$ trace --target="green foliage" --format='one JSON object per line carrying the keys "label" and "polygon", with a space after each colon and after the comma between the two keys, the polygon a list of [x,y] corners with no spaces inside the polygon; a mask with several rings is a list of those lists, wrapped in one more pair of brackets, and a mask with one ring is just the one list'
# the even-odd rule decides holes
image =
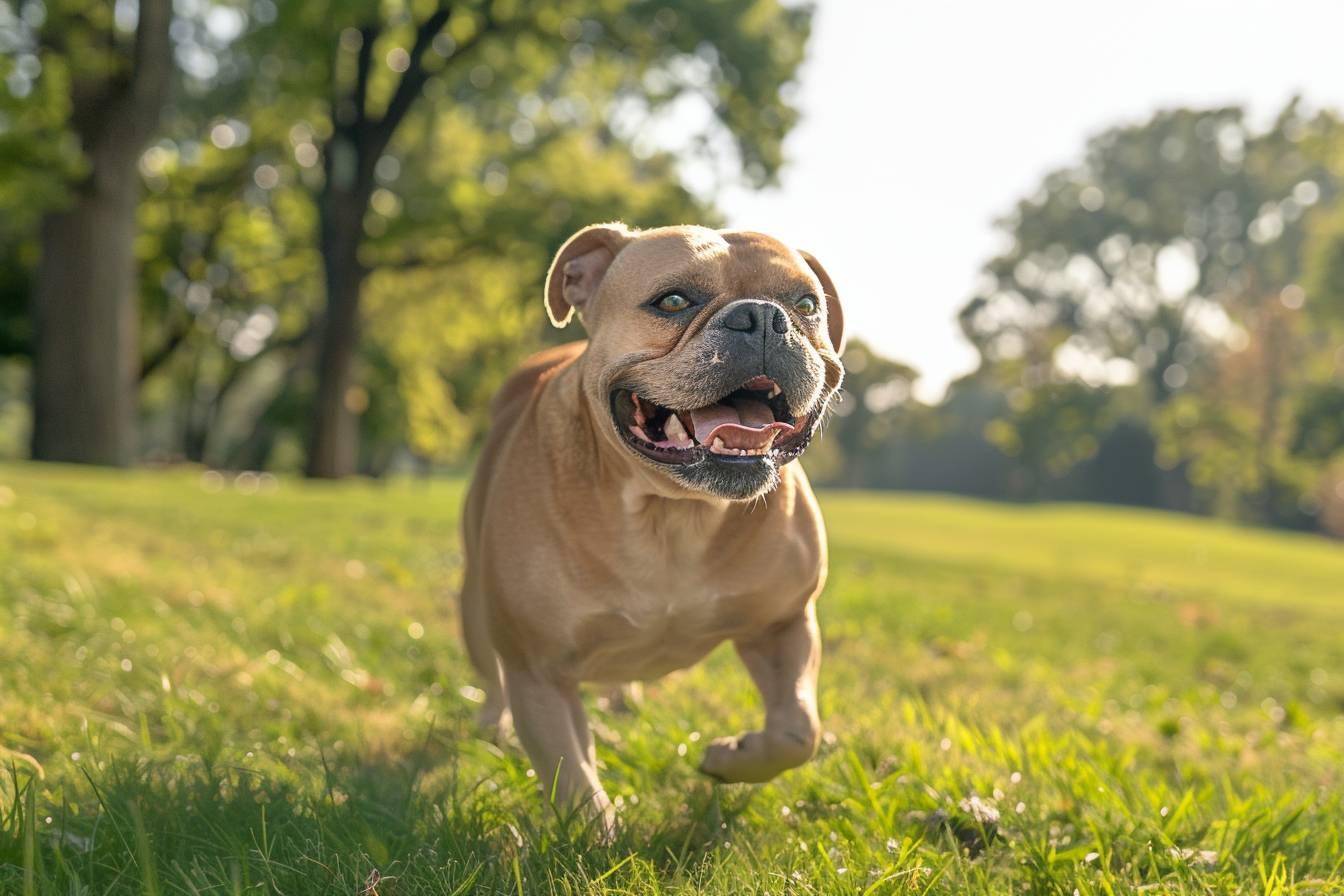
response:
{"label": "green foliage", "polygon": [[1344,387],[1336,384],[1323,384],[1306,389],[1299,398],[1295,416],[1295,424],[1291,448],[1295,455],[1319,461],[1329,461],[1344,452]]}
{"label": "green foliage", "polygon": [[1294,100],[1262,131],[1250,127],[1241,108],[1166,110],[1139,124],[1112,128],[1090,141],[1081,163],[1053,172],[1000,223],[1012,247],[986,264],[982,286],[960,314],[963,330],[982,354],[982,375],[998,383],[1010,400],[986,431],[997,446],[1021,460],[1029,494],[1040,494],[1043,481],[1059,480],[1106,442],[1116,419],[1144,419],[1159,442],[1157,461],[1193,486],[1193,507],[1273,524],[1303,525],[1313,509],[1322,468],[1310,466],[1292,447],[1296,399],[1338,375],[1331,329],[1338,292],[1332,271],[1344,132],[1334,112],[1305,113]]}
{"label": "green foliage", "polygon": [[[780,142],[796,117],[778,91],[799,65],[811,11],[767,2],[654,9],[638,3],[548,5],[543,11],[497,2],[453,5],[444,32],[432,41],[421,95],[376,166],[358,258],[371,275],[363,310],[365,342],[358,368],[365,469],[375,472],[403,443],[426,460],[459,460],[478,435],[488,397],[508,368],[541,337],[540,286],[550,255],[570,232],[595,220],[621,219],[636,225],[718,221],[712,206],[682,186],[689,165],[764,184],[778,168]],[[145,394],[159,451],[172,455],[179,438],[188,456],[235,464],[252,456],[259,426],[295,439],[308,418],[279,411],[307,401],[313,385],[305,378],[322,290],[317,213],[330,177],[346,177],[332,133],[352,120],[386,117],[417,32],[432,10],[429,3],[243,3],[244,27],[239,39],[212,49],[216,72],[209,82],[192,82],[165,139],[147,156],[149,185],[144,236],[146,344],[173,347]],[[650,129],[700,104],[706,141],[673,154],[649,141]],[[277,320],[257,345],[236,345],[259,310]],[[348,101],[366,83],[362,109]],[[242,408],[257,413],[251,433]]]}
{"label": "green foliage", "polygon": [[1040,383],[1060,374],[1091,383],[1145,381],[1158,404],[1200,375],[1200,359],[1219,349],[1265,301],[1276,301],[1284,287],[1296,286],[1309,209],[1336,196],[1338,172],[1328,166],[1323,146],[1339,145],[1340,125],[1332,114],[1303,115],[1294,101],[1264,133],[1249,129],[1239,108],[1161,112],[1143,124],[1112,129],[1091,140],[1082,164],[1052,173],[999,224],[1012,240],[1012,248],[985,265],[985,284],[961,313],[962,327],[988,363],[1023,360],[1022,376]]}
{"label": "green foliage", "polygon": [[824,437],[809,448],[806,464],[810,474],[830,484],[853,486],[881,481],[886,469],[899,464],[901,459],[892,456],[891,450],[910,434],[920,416],[910,390],[919,374],[908,365],[882,357],[862,339],[849,339],[842,359],[845,366],[844,391],[825,425]]}
{"label": "green foliage", "polygon": [[1339,893],[1344,744],[1340,585],[1344,555],[1321,539],[1260,533],[1183,517],[1072,506],[1006,507],[943,499],[823,493],[832,550],[830,582],[818,608],[825,642],[821,698],[826,737],[817,760],[763,787],[715,786],[693,770],[709,738],[759,723],[761,708],[735,655],[724,648],[696,668],[653,684],[633,716],[590,700],[606,786],[621,805],[622,830],[613,846],[598,845],[580,821],[544,812],[519,747],[489,745],[471,736],[475,694],[450,601],[461,571],[454,532],[463,489],[458,480],[316,487],[248,475],[106,474],[44,466],[0,467],[0,752],[0,892],[202,892],[360,893],[375,877],[385,893],[1000,893],[1004,892]]}
{"label": "green foliage", "polygon": [[1008,412],[986,426],[986,437],[1009,456],[1018,460],[1030,481],[1024,484],[1024,495],[1034,495],[1041,482],[1051,477],[1061,477],[1083,461],[1095,455],[1099,447],[1099,435],[1108,432],[1115,406],[1109,391],[1075,382],[1048,383],[1034,390],[1016,389],[1008,394]]}

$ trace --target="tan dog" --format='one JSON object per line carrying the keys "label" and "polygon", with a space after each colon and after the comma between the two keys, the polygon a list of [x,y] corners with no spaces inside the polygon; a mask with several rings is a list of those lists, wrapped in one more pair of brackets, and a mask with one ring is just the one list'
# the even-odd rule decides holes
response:
{"label": "tan dog", "polygon": [[822,518],[805,474],[796,463],[841,383],[842,316],[834,286],[818,261],[761,234],[679,226],[638,232],[617,224],[585,228],[563,245],[551,268],[546,289],[547,312],[560,327],[578,310],[591,339],[535,354],[505,385],[493,404],[493,422],[466,505],[464,531],[467,563],[462,598],[464,638],[487,695],[481,721],[495,727],[511,719],[544,787],[569,805],[592,802],[610,832],[613,810],[599,782],[593,742],[578,689],[581,681],[645,681],[691,665],[724,640],[732,640],[765,702],[764,729],[712,742],[700,770],[723,781],[759,783],[810,759],[820,738],[815,688],[821,649],[813,606],[828,568]]}

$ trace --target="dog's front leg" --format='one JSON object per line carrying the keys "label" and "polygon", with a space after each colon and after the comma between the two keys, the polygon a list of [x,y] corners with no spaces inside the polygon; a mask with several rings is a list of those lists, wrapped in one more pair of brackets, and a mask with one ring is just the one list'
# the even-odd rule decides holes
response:
{"label": "dog's front leg", "polygon": [[544,797],[549,798],[553,791],[557,806],[591,810],[595,811],[603,836],[610,837],[614,830],[614,810],[597,777],[595,750],[588,722],[576,684],[551,681],[527,669],[505,666],[505,682],[515,730],[536,771]]}
{"label": "dog's front leg", "polygon": [[814,755],[820,738],[820,728],[816,703],[816,684],[821,652],[820,640],[813,604],[809,603],[797,618],[752,640],[735,642],[738,652],[763,697],[766,713],[764,730],[714,740],[706,750],[699,769],[706,774],[726,782],[765,782],[786,770],[801,765]]}

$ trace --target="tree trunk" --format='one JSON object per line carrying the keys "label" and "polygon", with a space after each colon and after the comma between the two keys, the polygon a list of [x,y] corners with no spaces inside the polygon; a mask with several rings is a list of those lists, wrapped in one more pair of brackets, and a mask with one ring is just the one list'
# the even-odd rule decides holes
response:
{"label": "tree trunk", "polygon": [[359,309],[361,288],[367,272],[358,259],[365,213],[375,186],[374,169],[404,117],[421,94],[429,75],[422,62],[434,39],[447,24],[450,12],[441,0],[416,30],[408,66],[398,82],[381,117],[369,117],[367,103],[375,40],[381,32],[380,25],[366,24],[360,28],[355,81],[348,96],[332,105],[334,132],[323,152],[325,177],[319,201],[321,244],[326,290],[326,304],[318,338],[317,380],[305,473],[312,478],[342,478],[355,472],[358,453],[358,409],[351,400],[354,362],[359,343]]}
{"label": "tree trunk", "polygon": [[77,77],[71,83],[71,124],[89,166],[88,177],[74,188],[71,206],[47,213],[41,225],[41,256],[33,289],[33,427],[31,447],[33,459],[115,465],[131,464],[135,453],[135,391],[140,365],[136,339],[137,309],[133,247],[139,191],[138,157],[155,128],[166,95],[173,64],[169,27],[172,16],[172,0],[140,0],[135,41],[124,69],[92,79]]}
{"label": "tree trunk", "polygon": [[306,475],[313,478],[342,478],[355,472],[358,453],[358,417],[351,399],[354,363],[359,343],[359,302],[365,272],[357,257],[363,222],[364,202],[357,196],[329,195],[322,209],[322,252],[327,301],[319,332],[317,379],[308,449]]}
{"label": "tree trunk", "polygon": [[135,450],[135,386],[139,363],[136,347],[136,305],[133,295],[134,272],[132,248],[136,202],[134,152],[130,168],[119,179],[110,176],[107,189],[82,193],[71,207],[45,215],[41,231],[42,253],[34,284],[33,407],[32,455],[34,459],[122,466],[133,462]]}

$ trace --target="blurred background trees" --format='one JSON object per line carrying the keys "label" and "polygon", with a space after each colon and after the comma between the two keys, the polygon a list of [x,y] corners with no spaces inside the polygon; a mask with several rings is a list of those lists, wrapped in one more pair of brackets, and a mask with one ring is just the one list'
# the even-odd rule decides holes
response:
{"label": "blurred background trees", "polygon": [[[725,183],[768,184],[780,164],[780,144],[796,116],[779,91],[800,64],[811,12],[774,3],[588,4],[317,2],[185,2],[170,6],[85,0],[0,4],[7,126],[0,128],[0,162],[13,174],[42,162],[45,178],[24,189],[7,177],[5,204],[80,225],[108,244],[95,253],[116,269],[69,261],[91,253],[57,246],[16,218],[4,230],[3,351],[26,359],[33,381],[33,457],[121,464],[137,457],[251,466],[300,464],[314,477],[381,471],[402,450],[425,462],[459,460],[472,443],[487,396],[510,365],[542,337],[536,286],[556,245],[591,220],[621,217],[635,224],[719,219],[710,202],[684,187],[683,171],[692,164]],[[87,95],[119,139],[116,175],[101,175],[100,143],[76,107]],[[698,115],[697,140],[670,153],[655,136],[672,113]],[[110,183],[125,227],[106,228],[86,204]],[[143,115],[111,114],[113,89],[143,97]],[[73,82],[66,44],[98,48],[96,55],[74,53],[92,73]],[[146,87],[134,90],[142,57],[159,60]],[[125,300],[108,284],[126,283]]]}
{"label": "blurred background trees", "polygon": [[[445,5],[432,0],[176,0],[0,0],[0,454],[114,464],[187,461],[229,468],[300,470],[321,477],[465,466],[477,445],[490,393],[521,355],[558,336],[546,327],[537,296],[550,254],[570,232],[593,221],[722,223],[712,198],[722,186],[771,184],[796,113],[788,101],[809,34],[811,10],[768,0],[525,4],[500,0]],[[840,486],[947,490],[1008,500],[1075,499],[1141,504],[1344,533],[1344,146],[1340,116],[1292,103],[1259,125],[1240,108],[1170,109],[1096,135],[1073,163],[1048,174],[998,221],[1005,248],[989,260],[957,319],[981,362],[934,406],[914,399],[918,372],[855,338],[847,352],[848,392],[807,461],[816,479]]]}

